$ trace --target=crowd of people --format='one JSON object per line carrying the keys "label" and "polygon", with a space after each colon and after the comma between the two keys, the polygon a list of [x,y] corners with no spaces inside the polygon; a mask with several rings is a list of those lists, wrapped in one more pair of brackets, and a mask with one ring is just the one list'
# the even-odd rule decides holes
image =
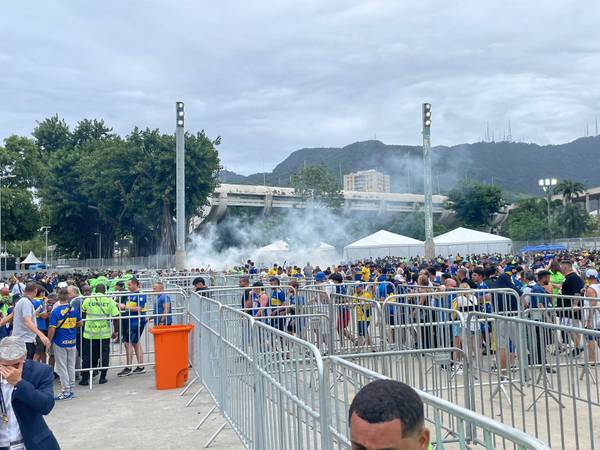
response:
{"label": "crowd of people", "polygon": [[[54,370],[55,378],[60,381],[61,389],[54,400],[68,400],[75,397],[74,388],[77,378],[80,385],[88,385],[93,377],[99,376],[98,384],[106,384],[110,359],[111,343],[123,343],[127,360],[118,376],[138,375],[145,372],[144,355],[140,339],[149,320],[154,321],[154,325],[168,325],[172,324],[171,300],[160,281],[154,282],[153,291],[157,293],[152,298],[155,310],[149,312],[149,294],[141,292],[140,282],[133,271],[123,272],[109,272],[100,273],[77,273],[65,275],[40,273],[36,274],[16,274],[0,282],[0,339],[9,336],[19,337],[25,342],[27,359],[50,365]],[[134,368],[134,356],[138,364]]]}
{"label": "crowd of people", "polygon": [[[521,311],[529,311],[527,318],[600,331],[600,316],[596,299],[600,297],[600,283],[598,277],[600,262],[600,251],[575,251],[516,256],[508,255],[474,255],[429,261],[419,258],[401,258],[389,257],[321,268],[307,263],[303,270],[296,266],[287,267],[276,264],[259,268],[251,261],[233,271],[240,281],[238,286],[249,289],[243,292],[240,306],[254,317],[284,331],[297,334],[307,321],[296,317],[300,305],[307,303],[336,303],[336,324],[338,335],[358,346],[371,345],[371,304],[375,301],[384,301],[394,294],[405,294],[404,301],[467,313],[472,311],[515,316]],[[514,356],[516,328],[509,322],[498,321],[494,326],[494,347],[498,349],[501,368],[506,369]],[[596,341],[589,339],[586,344],[578,333],[563,334],[561,351],[567,349],[575,357],[582,353],[587,345],[589,361],[596,362]],[[392,344],[395,340],[394,325],[407,322],[400,315],[409,311],[394,306],[384,311],[386,323],[390,326],[388,339]],[[452,345],[464,349],[462,326],[457,323],[452,328]],[[421,312],[420,322],[440,322],[440,314]],[[301,286],[312,286],[321,291],[318,296],[305,299]],[[539,363],[543,344],[549,344],[548,338],[540,338],[532,363]],[[421,344],[428,347],[440,345],[425,329]],[[476,328],[472,323],[469,335],[479,331],[485,335],[485,325]],[[352,332],[348,327],[352,313],[356,324]],[[514,293],[510,295],[496,293],[498,289]],[[200,290],[209,289],[201,278]],[[484,345],[491,345],[484,336],[482,340]],[[332,294],[338,294],[335,301],[331,300]],[[408,295],[434,293],[435,295]],[[457,361],[457,371],[462,369]],[[491,333],[491,325],[486,332]]]}

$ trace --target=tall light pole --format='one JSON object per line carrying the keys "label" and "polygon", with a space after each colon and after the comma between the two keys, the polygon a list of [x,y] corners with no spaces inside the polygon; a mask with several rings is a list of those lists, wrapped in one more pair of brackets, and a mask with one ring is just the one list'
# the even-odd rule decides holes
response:
{"label": "tall light pole", "polygon": [[44,231],[45,233],[45,264],[47,268],[48,266],[48,238],[49,228],[50,230],[51,226],[42,226],[40,229],[40,231]]}
{"label": "tall light pole", "polygon": [[424,183],[425,228],[425,255],[426,259],[430,260],[435,258],[435,245],[433,239],[432,182],[431,155],[431,136],[430,132],[431,120],[431,104],[425,102],[422,107],[423,146]]}
{"label": "tall light pole", "polygon": [[553,187],[558,184],[558,180],[555,178],[547,178],[543,179],[539,179],[538,184],[544,193],[546,193],[547,201],[547,213],[548,231],[551,239],[552,239],[551,224],[551,195]]}
{"label": "tall light pole", "polygon": [[101,251],[102,249],[102,234],[98,232],[95,232],[94,235],[97,236],[98,236],[98,258],[101,259],[102,257]]}
{"label": "tall light pole", "polygon": [[176,268],[179,272],[185,270],[186,261],[185,238],[185,154],[184,131],[184,102],[176,102],[176,221]]}

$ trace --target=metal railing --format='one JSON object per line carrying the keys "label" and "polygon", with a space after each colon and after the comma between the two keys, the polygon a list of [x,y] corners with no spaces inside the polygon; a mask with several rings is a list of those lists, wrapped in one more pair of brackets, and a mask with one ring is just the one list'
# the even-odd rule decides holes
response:
{"label": "metal railing", "polygon": [[[369,354],[347,355],[348,361],[336,356],[323,357],[317,345],[281,330],[216,300],[213,291],[208,291],[210,297],[193,294],[190,299],[190,319],[195,325],[192,360],[201,387],[188,402],[189,406],[204,388],[211,396],[216,404],[200,422],[199,428],[218,407],[230,427],[237,433],[245,447],[251,449],[318,449],[349,448],[346,415],[350,399],[365,382],[385,376],[351,362],[357,357],[373,361]],[[446,447],[466,449],[479,444],[487,449],[510,447],[522,449],[547,449],[545,445],[531,436],[426,392],[418,391],[427,407],[427,417],[433,427],[433,442],[441,449]],[[209,446],[223,428],[224,424],[204,445]],[[376,353],[374,357],[391,358],[391,353]],[[400,365],[393,369],[388,365],[389,374],[398,373]],[[323,337],[317,337],[318,344]]]}

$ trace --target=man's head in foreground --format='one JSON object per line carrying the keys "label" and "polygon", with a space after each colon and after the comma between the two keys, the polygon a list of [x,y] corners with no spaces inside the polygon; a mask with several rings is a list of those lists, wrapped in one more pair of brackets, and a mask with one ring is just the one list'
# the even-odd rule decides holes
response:
{"label": "man's head in foreground", "polygon": [[428,448],[429,442],[429,431],[424,424],[424,411],[423,402],[415,391],[406,384],[391,380],[377,380],[363,387],[354,398],[349,410],[350,438],[353,450],[424,450]]}

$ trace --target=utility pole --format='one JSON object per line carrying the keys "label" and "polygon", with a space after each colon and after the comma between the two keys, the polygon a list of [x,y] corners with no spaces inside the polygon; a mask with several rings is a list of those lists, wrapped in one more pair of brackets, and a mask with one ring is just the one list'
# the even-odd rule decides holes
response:
{"label": "utility pole", "polygon": [[40,231],[44,231],[45,235],[45,259],[44,264],[45,262],[46,267],[48,267],[48,237],[49,229],[52,227],[48,226],[42,226],[40,229]]}
{"label": "utility pole", "polygon": [[184,271],[186,264],[186,251],[185,246],[186,232],[185,228],[186,224],[185,207],[185,153],[184,130],[184,102],[176,102],[176,218],[177,222],[176,227],[176,271]]}
{"label": "utility pole", "polygon": [[425,244],[425,255],[426,259],[430,260],[435,258],[435,245],[433,239],[433,227],[432,204],[432,179],[431,156],[431,136],[430,132],[431,120],[431,104],[425,102],[422,107],[423,137],[423,154],[424,176],[424,194],[425,216],[425,233],[426,237]]}

